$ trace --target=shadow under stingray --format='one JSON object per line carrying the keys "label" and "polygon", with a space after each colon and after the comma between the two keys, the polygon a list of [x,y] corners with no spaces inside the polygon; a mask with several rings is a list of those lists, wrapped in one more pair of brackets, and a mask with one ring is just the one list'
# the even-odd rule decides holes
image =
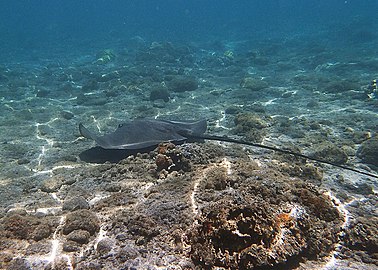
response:
{"label": "shadow under stingray", "polygon": [[124,159],[132,155],[135,155],[139,153],[148,153],[156,148],[155,146],[141,149],[134,150],[116,149],[105,149],[97,146],[84,151],[79,154],[80,159],[83,161],[90,163],[103,163],[108,162],[113,163],[117,163],[123,159]]}

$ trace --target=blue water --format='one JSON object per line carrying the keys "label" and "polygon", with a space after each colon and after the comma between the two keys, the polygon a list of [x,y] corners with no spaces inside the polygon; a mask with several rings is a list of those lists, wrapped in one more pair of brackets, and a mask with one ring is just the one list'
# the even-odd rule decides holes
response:
{"label": "blue water", "polygon": [[216,0],[203,1],[175,0],[152,1],[146,0],[135,1],[97,0],[78,1],[70,0],[65,1],[55,0],[6,1],[2,0],[0,4],[0,42],[2,59],[9,54],[9,50],[26,50],[37,49],[52,50],[59,46],[80,44],[84,42],[95,43],[117,40],[125,40],[134,36],[139,36],[146,40],[153,41],[183,41],[187,42],[217,39],[228,40],[232,39],[265,38],[289,38],[294,35],[316,35],[323,33],[327,41],[344,43],[349,40],[351,34],[360,31],[375,33],[378,28],[378,0],[366,0],[362,1],[354,0],[345,1],[341,0],[319,1],[287,0],[259,0],[255,1],[245,0],[234,1]]}

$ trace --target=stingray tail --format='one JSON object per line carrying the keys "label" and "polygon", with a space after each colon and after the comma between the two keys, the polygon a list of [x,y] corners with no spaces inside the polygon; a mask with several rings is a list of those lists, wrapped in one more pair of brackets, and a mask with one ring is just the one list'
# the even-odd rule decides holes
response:
{"label": "stingray tail", "polygon": [[266,149],[271,150],[282,153],[299,157],[314,161],[321,163],[326,164],[337,167],[343,169],[351,171],[364,175],[375,178],[378,178],[378,175],[367,172],[352,168],[352,167],[345,166],[332,162],[324,160],[298,153],[287,150],[282,149],[265,145],[249,142],[241,140],[234,139],[226,136],[219,136],[215,135],[203,134],[204,135],[193,136],[193,138],[197,138],[201,139],[221,141],[239,144],[252,146],[254,147]]}
{"label": "stingray tail", "polygon": [[79,124],[79,129],[81,136],[82,136],[89,139],[94,139],[93,135],[92,134],[88,129],[84,127],[82,123]]}

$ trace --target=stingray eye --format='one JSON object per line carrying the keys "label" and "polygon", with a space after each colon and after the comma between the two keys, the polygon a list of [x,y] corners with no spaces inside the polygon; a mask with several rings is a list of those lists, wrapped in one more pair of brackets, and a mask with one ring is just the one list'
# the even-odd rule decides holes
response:
{"label": "stingray eye", "polygon": [[119,123],[118,128],[120,128],[124,125],[122,124],[120,124]]}

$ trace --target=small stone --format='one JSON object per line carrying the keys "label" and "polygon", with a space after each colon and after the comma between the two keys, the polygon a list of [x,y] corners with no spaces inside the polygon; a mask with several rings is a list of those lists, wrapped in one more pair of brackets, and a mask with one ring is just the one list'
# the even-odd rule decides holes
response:
{"label": "small stone", "polygon": [[100,240],[97,245],[97,249],[96,247],[97,252],[101,254],[102,255],[104,255],[108,253],[112,250],[113,243],[109,238],[105,238],[101,240]]}
{"label": "small stone", "polygon": [[73,231],[67,235],[67,239],[71,241],[73,241],[79,244],[84,244],[88,243],[90,236],[89,232],[84,230],[77,230]]}
{"label": "small stone", "polygon": [[73,118],[74,118],[74,114],[68,111],[63,111],[62,110],[61,115],[64,119],[69,120]]}
{"label": "small stone", "polygon": [[69,211],[73,211],[81,209],[88,209],[90,208],[89,204],[84,197],[80,196],[76,197],[75,197],[68,199],[67,199],[64,201],[62,209],[65,210]]}

